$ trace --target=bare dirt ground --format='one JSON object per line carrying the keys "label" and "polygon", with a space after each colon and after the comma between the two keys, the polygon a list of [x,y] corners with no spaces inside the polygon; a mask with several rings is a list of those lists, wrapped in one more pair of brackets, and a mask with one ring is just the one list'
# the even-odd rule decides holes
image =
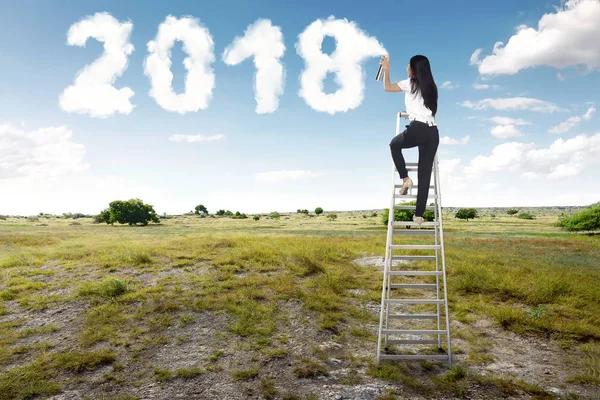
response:
{"label": "bare dirt ground", "polygon": [[[403,383],[387,383],[367,375],[368,360],[375,357],[376,343],[339,340],[334,333],[319,331],[309,315],[303,313],[300,302],[289,300],[278,304],[283,320],[275,347],[255,352],[250,341],[234,341],[225,328],[229,322],[226,313],[218,314],[206,311],[195,313],[191,323],[169,328],[165,335],[165,343],[137,352],[122,352],[115,364],[59,378],[64,389],[59,394],[48,398],[54,400],[113,399],[220,399],[224,400],[251,399],[301,399],[370,400],[380,398],[435,399],[489,399],[498,398],[525,399],[536,398],[524,393],[507,396],[486,390],[476,383],[469,383],[463,395],[434,396],[423,394]],[[545,398],[571,398],[596,399],[600,397],[593,387],[568,383],[569,371],[578,355],[569,349],[562,349],[555,342],[516,335],[494,326],[490,320],[479,319],[473,327],[452,320],[452,332],[465,330],[484,339],[488,345],[485,352],[494,360],[477,364],[467,363],[469,342],[457,337],[452,339],[453,348],[464,350],[454,352],[454,364],[465,364],[470,371],[486,376],[515,378],[540,385],[549,394]],[[19,319],[27,321],[20,329],[54,326],[50,332],[28,336],[22,339],[19,345],[51,344],[53,352],[77,347],[76,339],[85,307],[81,302],[69,301],[38,311],[22,310],[16,302],[5,302],[10,314],[0,317],[0,323]],[[417,363],[406,363],[412,371],[424,379],[445,373],[444,363],[434,363],[425,368]],[[307,359],[324,368],[327,374],[320,374],[317,367],[309,377],[297,377],[293,369]],[[196,370],[190,376],[156,380],[156,370]],[[356,260],[358,264],[370,268],[383,268],[383,259],[376,257]],[[163,272],[138,276],[147,285],[152,285],[169,273]],[[258,368],[252,376],[239,380],[233,379],[230,371],[247,369]],[[368,303],[367,310],[379,316],[379,303]],[[28,362],[26,354],[7,368]],[[365,327],[376,337],[378,326],[373,324]],[[321,357],[308,356],[316,350]]]}

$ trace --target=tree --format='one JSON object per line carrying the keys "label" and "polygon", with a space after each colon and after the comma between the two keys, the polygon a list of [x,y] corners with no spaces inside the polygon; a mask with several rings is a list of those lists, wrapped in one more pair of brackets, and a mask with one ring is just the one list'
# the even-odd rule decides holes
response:
{"label": "tree", "polygon": [[201,213],[206,214],[204,215],[208,214],[208,210],[207,209],[204,205],[200,204],[195,207],[195,214],[197,214],[197,215]]}
{"label": "tree", "polygon": [[585,209],[576,213],[571,216],[565,216],[555,224],[567,231],[591,231],[600,230],[600,203],[596,203]]}
{"label": "tree", "polygon": [[469,208],[467,209],[463,208],[458,210],[454,218],[465,219],[467,220],[477,218],[478,216],[477,210],[473,208]]}
{"label": "tree", "polygon": [[332,221],[336,219],[337,217],[337,215],[335,214],[327,214],[327,218],[331,219]]}
{"label": "tree", "polygon": [[255,215],[254,214],[253,219],[256,221],[260,220],[260,216],[259,215]]}
{"label": "tree", "polygon": [[111,225],[115,223],[134,225],[139,223],[145,226],[150,222],[160,223],[160,220],[152,206],[144,203],[139,199],[131,199],[126,201],[118,200],[114,201],[109,204],[109,208],[104,210],[96,217],[96,221],[101,222],[105,222]]}
{"label": "tree", "polygon": [[317,207],[314,212],[315,212],[316,215],[319,215],[323,213],[323,209],[321,207]]}
{"label": "tree", "polygon": [[514,215],[518,213],[518,210],[514,209],[509,209],[507,212],[508,215]]}
{"label": "tree", "polygon": [[221,216],[225,214],[225,210],[221,209],[222,210],[218,210],[216,213],[216,215]]}

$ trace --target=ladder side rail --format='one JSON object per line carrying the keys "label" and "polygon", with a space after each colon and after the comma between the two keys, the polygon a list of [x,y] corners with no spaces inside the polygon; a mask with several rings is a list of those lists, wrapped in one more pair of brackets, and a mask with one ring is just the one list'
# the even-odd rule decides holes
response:
{"label": "ladder side rail", "polygon": [[[388,219],[388,239],[389,239],[387,247],[389,248],[389,271],[392,271],[392,262],[393,250],[392,246],[394,241],[393,225],[395,216],[395,184],[397,171],[394,164],[393,169],[393,176],[392,183],[393,193],[391,201],[392,201],[392,207],[390,207],[390,216]],[[390,311],[391,306],[388,302],[386,305],[385,330],[389,329]],[[402,114],[397,112],[395,135],[396,137],[400,132],[400,126]],[[387,285],[387,299],[390,299],[392,276],[388,274]],[[388,341],[388,336],[386,333],[385,338],[385,344],[387,347]]]}
{"label": "ladder side rail", "polygon": [[[386,249],[383,270],[382,294],[380,310],[380,320],[377,345],[377,354],[376,361],[378,366],[380,364],[381,340],[383,324],[384,307],[385,305],[386,321],[386,329],[388,329],[389,311],[389,305],[385,304],[386,288],[387,285],[387,294],[389,298],[390,282],[390,278],[388,275],[388,268],[391,270],[392,251],[390,246],[393,241],[393,224],[395,211],[394,207],[395,203],[395,192],[396,170],[395,165],[393,165],[392,171],[392,193],[390,201],[391,202],[388,217],[388,227],[387,234]],[[396,131],[395,135],[399,134],[401,114],[398,112],[396,122]],[[385,338],[387,344],[387,334]]]}
{"label": "ladder side rail", "polygon": [[[438,167],[434,161],[434,188],[435,200],[434,221],[439,223],[440,221],[437,207],[439,194],[438,188],[439,184],[437,180],[437,174],[435,173]],[[441,331],[441,309],[440,304],[437,304],[437,329]],[[436,299],[440,301],[440,282],[439,275],[436,275]],[[439,257],[440,255],[437,247],[435,250],[435,256],[436,272],[440,270],[439,263]],[[435,244],[438,245],[440,244],[439,237],[439,226],[441,223],[438,226],[434,227],[435,233]],[[442,340],[440,335],[438,335],[438,348],[441,348],[441,342]]]}
{"label": "ladder side rail", "polygon": [[[439,193],[437,206],[439,214],[439,220],[440,236],[442,259],[442,263],[444,294],[445,313],[446,321],[446,331],[447,343],[448,361],[449,365],[453,365],[452,364],[451,341],[449,315],[448,308],[447,285],[446,272],[445,260],[444,241],[442,221],[443,219],[442,215],[441,194],[441,187],[437,189]],[[440,181],[439,172],[439,161],[437,153],[436,154],[434,161],[436,168],[435,167],[436,178],[438,182]]]}

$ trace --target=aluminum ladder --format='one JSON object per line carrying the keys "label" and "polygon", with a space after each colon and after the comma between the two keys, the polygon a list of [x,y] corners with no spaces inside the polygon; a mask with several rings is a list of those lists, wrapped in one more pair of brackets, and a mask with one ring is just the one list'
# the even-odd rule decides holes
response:
{"label": "aluminum ladder", "polygon": [[[399,195],[402,184],[396,184],[397,169],[393,167],[392,197],[389,211],[386,250],[384,264],[380,319],[377,346],[377,365],[383,360],[447,360],[449,366],[452,362],[446,283],[446,275],[438,156],[436,153],[432,171],[433,185],[429,186],[428,204],[432,198],[434,206],[428,205],[425,209],[434,211],[434,220],[420,225],[412,221],[394,221],[395,210],[414,210],[416,206],[397,204],[397,200],[416,200],[416,195]],[[434,244],[393,244],[396,237],[411,238],[425,238],[434,236]],[[400,134],[400,119],[409,117],[406,112],[397,113],[396,135]],[[418,163],[406,162],[407,170],[413,172],[418,170]],[[425,352],[415,353],[419,345],[429,345]],[[442,336],[446,336],[446,346],[445,355],[442,345]],[[403,297],[395,298],[391,296],[398,289]],[[392,278],[407,279],[408,281],[392,283]],[[420,254],[406,254],[406,250],[418,250]],[[390,352],[389,345],[398,345],[397,351]],[[407,269],[393,268],[395,261],[400,261],[399,266]],[[440,297],[440,281],[443,282],[443,297]],[[411,305],[418,309],[414,314],[408,309]],[[424,326],[426,321],[436,324],[432,327]],[[436,311],[423,311],[435,305]],[[436,353],[431,351],[431,345],[437,345]],[[384,339],[385,352],[382,352],[382,335]],[[410,262],[419,262],[419,267],[412,266]],[[426,283],[414,281],[419,279],[430,280]],[[394,255],[393,251],[400,251],[403,255]],[[411,188],[414,190],[419,188],[418,183]],[[430,282],[435,276],[435,283]],[[397,321],[399,326],[392,326]],[[400,311],[394,308],[401,307]]]}

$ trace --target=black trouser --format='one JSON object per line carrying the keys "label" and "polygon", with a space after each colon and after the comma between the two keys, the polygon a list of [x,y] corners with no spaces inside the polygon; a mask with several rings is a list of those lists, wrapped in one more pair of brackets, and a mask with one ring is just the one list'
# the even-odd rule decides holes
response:
{"label": "black trouser", "polygon": [[406,125],[406,130],[394,137],[390,143],[390,147],[393,160],[397,170],[401,178],[407,177],[408,173],[402,153],[402,149],[407,148],[412,148],[418,146],[419,150],[418,171],[418,189],[415,216],[422,217],[425,210],[429,189],[434,159],[439,145],[439,132],[437,126],[430,126],[424,123],[416,121],[411,121],[410,125]]}

